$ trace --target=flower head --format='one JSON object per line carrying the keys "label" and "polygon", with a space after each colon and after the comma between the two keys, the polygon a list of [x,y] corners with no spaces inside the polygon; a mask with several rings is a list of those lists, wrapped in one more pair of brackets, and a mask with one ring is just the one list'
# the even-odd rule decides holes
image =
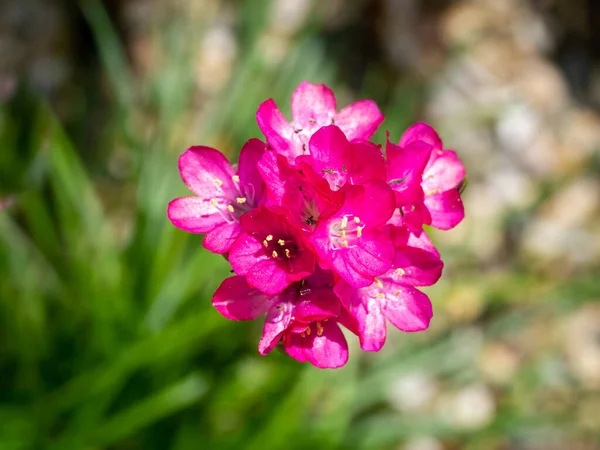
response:
{"label": "flower head", "polygon": [[258,126],[267,138],[268,145],[253,138],[242,147],[237,172],[219,151],[208,147],[192,147],[181,156],[179,164],[182,179],[195,196],[178,198],[169,203],[168,216],[177,227],[195,233],[206,233],[203,246],[215,253],[224,254],[236,275],[223,281],[213,296],[213,306],[224,316],[232,320],[250,320],[266,316],[257,351],[264,356],[279,345],[292,357],[320,368],[342,367],[348,361],[348,344],[340,324],[359,337],[363,351],[380,351],[387,337],[387,321],[406,333],[427,329],[433,314],[429,297],[417,288],[434,284],[442,274],[443,261],[424,228],[429,225],[442,229],[452,228],[464,218],[464,211],[459,191],[466,173],[455,152],[445,149],[435,130],[422,122],[407,129],[397,145],[387,139],[384,158],[380,146],[368,141],[384,118],[372,100],[359,101],[338,112],[334,95],[326,86],[303,82],[292,95],[292,123],[288,122],[271,99],[261,103],[257,113]]}

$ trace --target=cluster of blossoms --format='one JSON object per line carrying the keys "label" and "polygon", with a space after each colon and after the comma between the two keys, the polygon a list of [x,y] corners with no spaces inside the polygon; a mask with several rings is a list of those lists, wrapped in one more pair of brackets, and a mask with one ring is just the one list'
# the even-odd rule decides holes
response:
{"label": "cluster of blossoms", "polygon": [[292,123],[288,122],[272,100],[260,104],[256,119],[267,140],[250,139],[241,150],[237,167],[232,166],[218,150],[198,145],[187,150],[179,159],[180,176],[195,196],[177,198],[168,205],[168,216],[174,225],[189,232],[205,234],[203,245],[209,251],[226,256],[236,275],[224,280],[213,296],[213,304],[224,317],[234,320],[251,320],[266,315],[258,348],[262,356],[272,351],[280,341],[288,355],[321,368],[342,367],[348,360],[348,346],[339,324],[358,336],[363,351],[379,351],[386,340],[386,319],[401,331],[412,332],[427,329],[433,312],[428,296],[417,288],[434,284],[442,274],[443,262],[423,228],[425,224],[443,230],[452,228],[465,217],[460,190],[466,171],[453,150],[446,150],[434,129],[423,122],[411,126],[396,145],[387,139],[384,155],[380,147],[369,140],[384,118],[374,101],[363,100],[337,111],[335,97],[327,86],[302,82],[292,96]]}

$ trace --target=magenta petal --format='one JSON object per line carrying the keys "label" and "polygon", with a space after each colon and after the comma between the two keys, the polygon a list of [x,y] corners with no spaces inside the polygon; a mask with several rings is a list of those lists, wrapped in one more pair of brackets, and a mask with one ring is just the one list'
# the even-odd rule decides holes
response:
{"label": "magenta petal", "polygon": [[281,293],[290,283],[286,276],[286,272],[278,266],[277,262],[271,259],[265,259],[254,265],[248,272],[246,276],[249,285],[255,287],[265,293],[271,295],[275,295]]}
{"label": "magenta petal", "polygon": [[408,234],[408,239],[405,245],[418,248],[433,254],[435,257],[440,258],[440,254],[433,244],[433,243],[425,231],[421,230],[420,234],[416,235],[411,233]]}
{"label": "magenta petal", "polygon": [[318,328],[315,324],[311,324],[312,331],[310,336],[305,339],[309,341],[306,352],[310,363],[319,368],[336,368],[344,366],[348,360],[348,346],[344,335],[335,321],[332,320],[322,323],[322,334],[319,336]]}
{"label": "magenta petal", "polygon": [[380,308],[380,299],[374,296],[375,292],[368,288],[357,289],[348,284],[344,280],[340,280],[335,287],[335,292],[342,301],[351,315],[354,317],[358,325],[358,332],[361,348],[365,351],[369,351],[378,352],[383,346],[386,339],[386,326],[385,319]]}
{"label": "magenta petal", "polygon": [[457,189],[452,189],[438,194],[429,195],[425,197],[425,204],[431,215],[431,225],[436,228],[443,230],[447,230],[454,227],[464,219],[464,206],[459,193]]}
{"label": "magenta petal", "polygon": [[266,295],[258,290],[248,286],[244,277],[238,276],[234,276],[224,280],[214,294],[212,301],[213,306],[225,317],[232,320],[252,320],[264,315],[278,298]]}
{"label": "magenta petal", "polygon": [[345,203],[336,215],[342,215],[350,213],[358,217],[370,228],[377,227],[386,223],[391,217],[394,212],[396,202],[394,194],[392,190],[385,182],[378,180],[372,180],[360,186],[349,186],[345,189],[346,195]]}
{"label": "magenta petal", "polygon": [[268,99],[259,106],[256,116],[257,122],[260,129],[264,134],[269,145],[276,151],[290,157],[290,140],[293,134],[293,128],[280,111],[272,99]]}
{"label": "magenta petal", "polygon": [[307,343],[306,337],[302,337],[301,334],[288,332],[290,333],[284,334],[284,347],[288,355],[300,362],[304,362],[308,361],[308,352],[306,347]]}
{"label": "magenta petal", "polygon": [[341,128],[349,140],[360,139],[369,139],[375,132],[384,119],[384,116],[379,109],[374,101],[370,100],[361,100],[342,109],[335,117],[335,124]]}
{"label": "magenta petal", "polygon": [[346,364],[348,360],[348,348],[346,339],[335,320],[328,320],[330,321],[320,323],[321,331],[319,331],[318,325],[314,323],[309,324],[310,333],[304,333],[304,337],[300,334],[290,333],[284,342],[286,352],[291,356],[301,362],[308,361],[315,366],[319,368],[337,368]]}
{"label": "magenta petal", "polygon": [[203,244],[206,249],[217,254],[223,254],[228,252],[236,238],[240,235],[241,231],[240,225],[237,221],[233,223],[226,223],[208,232],[203,239]]}
{"label": "magenta petal", "polygon": [[398,145],[404,147],[416,141],[422,141],[432,145],[435,150],[440,150],[444,147],[441,140],[435,129],[426,123],[421,122],[413,125],[403,134]]}
{"label": "magenta petal", "polygon": [[288,290],[279,296],[281,300],[271,307],[266,316],[262,335],[258,346],[259,354],[264,355],[270,353],[280,340],[283,333],[290,324],[293,308]]}
{"label": "magenta petal", "polygon": [[266,150],[266,144],[258,139],[253,138],[245,143],[240,152],[238,167],[238,173],[240,180],[240,185],[243,186],[244,193],[250,206],[257,206],[258,202],[262,199],[264,183],[257,167],[259,162]]}
{"label": "magenta petal", "polygon": [[399,291],[396,297],[386,296],[385,302],[382,305],[382,311],[384,315],[394,326],[403,331],[408,332],[413,332],[427,329],[433,314],[431,304],[427,295],[416,289],[411,287],[402,287]]}
{"label": "magenta petal", "polygon": [[190,148],[179,157],[179,168],[182,179],[188,188],[195,194],[201,198],[208,200],[212,198],[227,197],[233,197],[237,191],[232,178],[235,174],[234,170],[229,162],[221,152],[209,147],[196,146]]}
{"label": "magenta petal", "polygon": [[342,187],[346,182],[346,178],[348,174],[348,166],[351,158],[352,148],[343,132],[336,125],[332,125],[322,127],[313,134],[309,142],[310,153],[313,158],[313,169],[328,181],[332,190],[336,190]]}
{"label": "magenta petal", "polygon": [[360,185],[372,180],[377,180],[386,181],[386,167],[385,160],[378,146],[366,141],[364,142],[354,142],[352,145],[352,154],[353,158],[349,168],[350,182],[354,185]]}
{"label": "magenta petal", "polygon": [[302,128],[313,128],[315,123],[320,126],[331,123],[331,119],[335,116],[336,110],[336,101],[333,92],[326,86],[322,84],[314,84],[304,81],[297,87],[292,96],[292,115],[294,123]]}
{"label": "magenta petal", "polygon": [[435,284],[439,279],[442,273],[443,263],[440,258],[429,252],[417,248],[405,247],[396,250],[392,267],[393,271],[392,276],[398,283],[410,286],[429,286]]}
{"label": "magenta petal", "polygon": [[457,188],[466,176],[466,172],[464,166],[454,151],[450,150],[437,150],[432,152],[431,157],[424,171],[422,186],[426,194],[432,191],[444,191]]}
{"label": "magenta petal", "polygon": [[213,229],[217,226],[225,222],[222,215],[218,210],[211,202],[199,197],[184,197],[175,199],[169,203],[167,213],[168,217],[175,226],[183,230],[194,233],[205,233]]}
{"label": "magenta petal", "polygon": [[247,233],[241,233],[239,237],[234,241],[230,249],[229,260],[235,273],[239,275],[246,275],[251,268],[258,262],[267,258],[263,251],[262,243],[249,234]]}

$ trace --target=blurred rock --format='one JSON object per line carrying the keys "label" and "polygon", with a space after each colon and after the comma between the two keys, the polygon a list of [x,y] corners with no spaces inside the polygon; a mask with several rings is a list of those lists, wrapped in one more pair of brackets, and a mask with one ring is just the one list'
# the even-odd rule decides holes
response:
{"label": "blurred rock", "polygon": [[519,366],[519,355],[505,344],[496,342],[485,345],[482,350],[478,360],[478,364],[479,370],[487,380],[495,384],[503,385],[511,382]]}
{"label": "blurred rock", "polygon": [[484,384],[473,384],[462,389],[452,394],[445,394],[440,400],[439,409],[444,420],[458,428],[466,430],[473,430],[481,428],[490,423],[494,417],[496,408],[495,401],[489,389]]}
{"label": "blurred rock", "polygon": [[596,305],[590,305],[575,312],[567,318],[563,329],[564,337],[564,346],[569,366],[574,376],[586,387],[596,389],[600,389],[600,306]]}
{"label": "blurred rock", "polygon": [[433,437],[429,436],[421,436],[409,439],[400,449],[405,450],[443,450],[444,448],[443,444],[438,440]]}
{"label": "blurred rock", "polygon": [[393,406],[400,411],[413,412],[423,411],[427,410],[438,393],[439,387],[435,379],[426,373],[418,372],[414,372],[402,376],[393,381],[388,388],[388,399]]}

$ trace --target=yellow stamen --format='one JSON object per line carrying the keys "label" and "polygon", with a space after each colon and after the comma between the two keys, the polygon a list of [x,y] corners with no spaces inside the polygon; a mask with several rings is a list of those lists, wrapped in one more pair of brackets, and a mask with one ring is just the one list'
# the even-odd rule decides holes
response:
{"label": "yellow stamen", "polygon": [[266,238],[267,241],[269,241],[273,240],[273,235],[268,235]]}
{"label": "yellow stamen", "polygon": [[232,180],[237,183],[237,182],[241,181],[240,180],[239,176],[235,175],[233,177],[232,175]]}
{"label": "yellow stamen", "polygon": [[358,224],[359,222],[360,224],[360,218],[357,216],[356,215],[353,219],[354,222]]}
{"label": "yellow stamen", "polygon": [[380,288],[383,288],[383,284],[380,279],[376,278],[374,278],[374,281],[376,285]]}
{"label": "yellow stamen", "polygon": [[401,290],[397,290],[394,294],[396,297],[400,296],[401,292]]}
{"label": "yellow stamen", "polygon": [[342,230],[340,234],[340,237],[343,239],[347,238],[346,237],[346,231],[344,230]]}
{"label": "yellow stamen", "polygon": [[404,269],[400,268],[399,268],[395,271],[399,276],[403,276],[406,273]]}
{"label": "yellow stamen", "polygon": [[278,257],[278,253],[275,251],[273,251],[272,254],[273,257]]}
{"label": "yellow stamen", "polygon": [[345,240],[344,239],[341,243],[341,246],[344,247],[348,247],[348,242]]}
{"label": "yellow stamen", "polygon": [[285,250],[285,254],[288,259],[291,258],[290,254],[290,250],[286,248]]}
{"label": "yellow stamen", "polygon": [[228,205],[227,208],[228,211],[232,213],[234,212],[234,209],[232,205]]}
{"label": "yellow stamen", "polygon": [[300,334],[302,338],[305,338],[306,336],[305,332],[303,332]]}
{"label": "yellow stamen", "polygon": [[216,178],[214,180],[217,185],[218,186],[220,187],[223,183],[220,179]]}
{"label": "yellow stamen", "polygon": [[217,206],[217,200],[215,198],[211,198],[210,201],[213,206]]}
{"label": "yellow stamen", "polygon": [[268,245],[268,244],[267,240],[263,240],[263,244],[266,248]]}
{"label": "yellow stamen", "polygon": [[430,191],[429,191],[424,195],[429,196],[439,194],[442,192],[440,189],[435,189]]}
{"label": "yellow stamen", "polygon": [[362,235],[362,231],[364,227],[358,226],[357,229],[357,237],[361,237]]}
{"label": "yellow stamen", "polygon": [[281,239],[280,240],[279,238],[278,243],[280,246],[284,246],[285,245],[285,241]]}
{"label": "yellow stamen", "polygon": [[342,218],[341,227],[342,230],[345,229],[348,223],[348,218],[345,216]]}
{"label": "yellow stamen", "polygon": [[236,200],[238,204],[242,204],[246,202],[248,200],[244,197],[240,197],[236,198]]}
{"label": "yellow stamen", "polygon": [[323,328],[320,322],[316,322],[317,331],[317,335],[320,336],[322,336],[323,332]]}
{"label": "yellow stamen", "polygon": [[305,331],[306,335],[310,335],[311,333],[311,329],[309,325]]}
{"label": "yellow stamen", "polygon": [[376,296],[374,297],[379,298],[385,298],[385,295],[382,293],[378,293],[374,295]]}

